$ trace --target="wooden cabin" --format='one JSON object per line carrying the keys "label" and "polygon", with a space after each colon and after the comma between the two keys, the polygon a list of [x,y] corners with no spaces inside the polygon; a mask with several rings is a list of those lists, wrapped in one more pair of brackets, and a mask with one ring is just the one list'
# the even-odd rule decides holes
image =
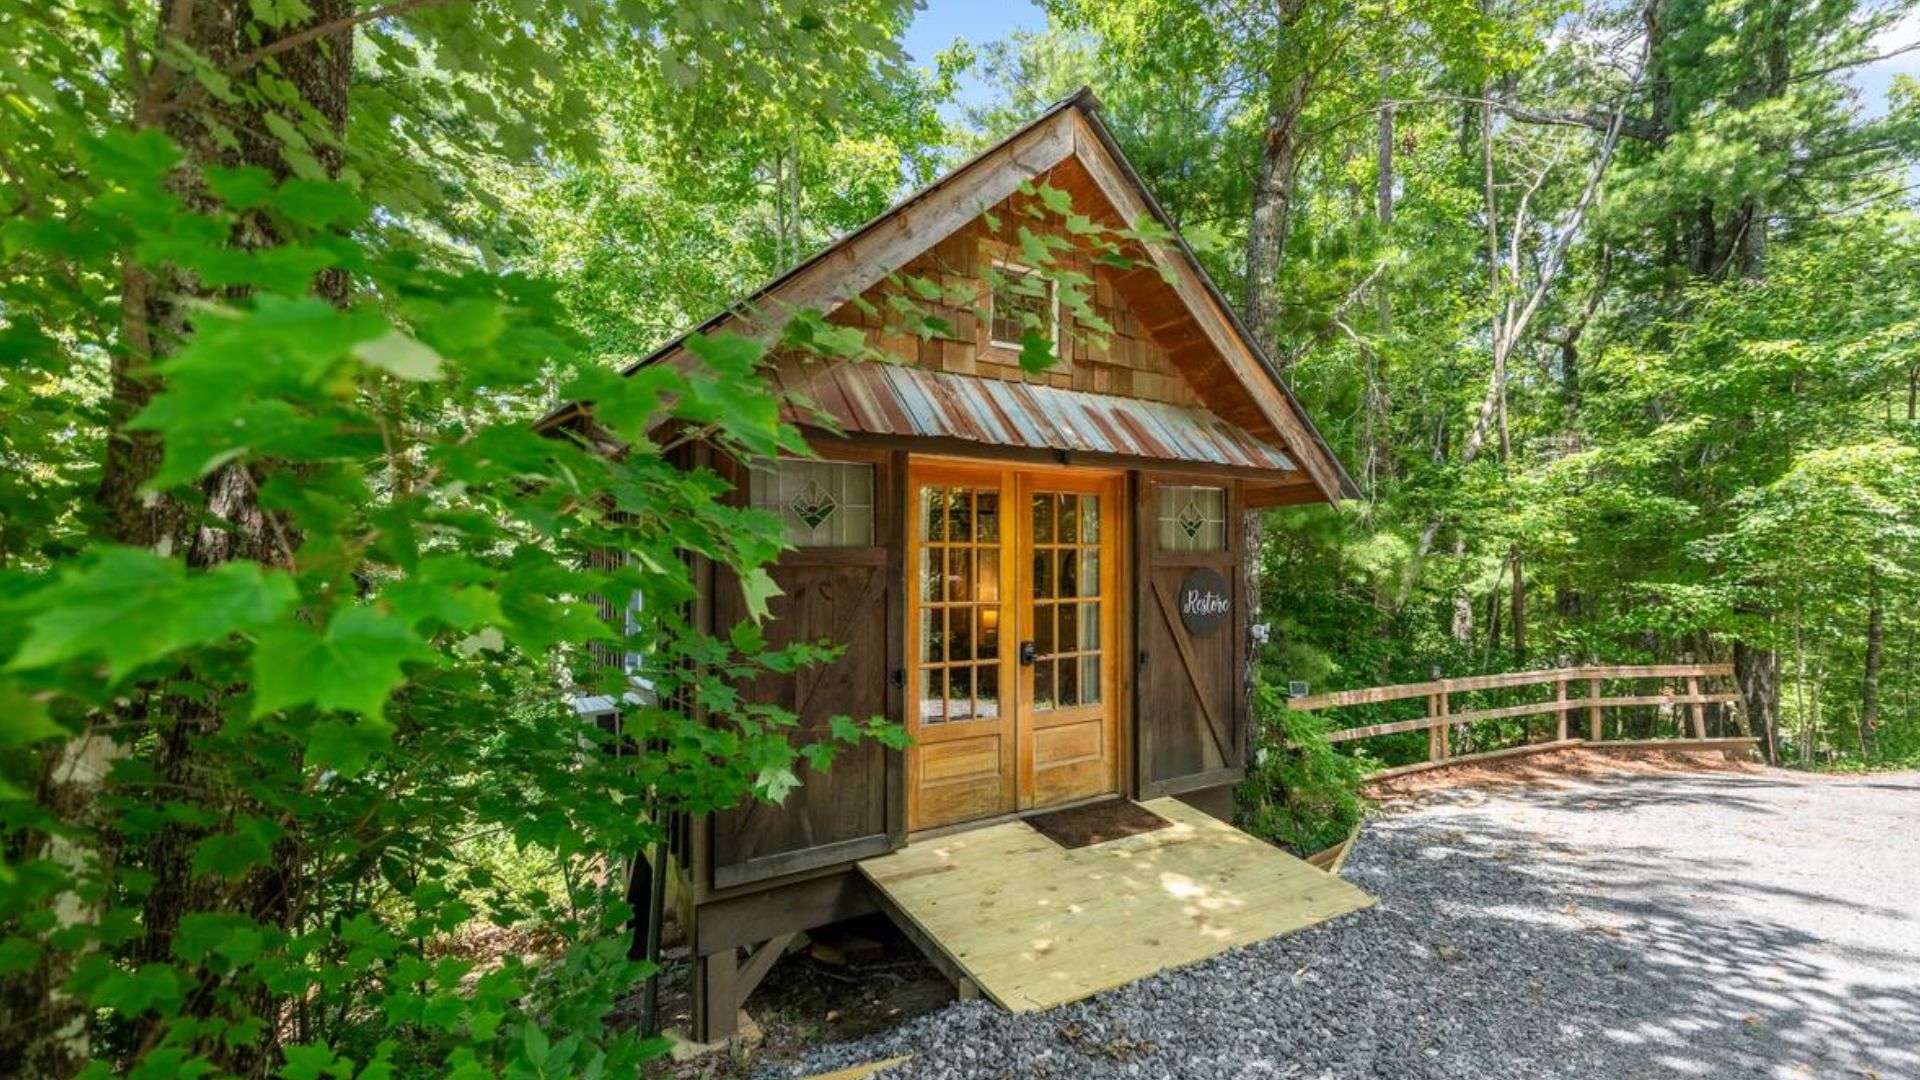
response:
{"label": "wooden cabin", "polygon": [[[782,806],[749,805],[689,823],[675,838],[668,874],[696,961],[696,1039],[731,1033],[738,1007],[793,934],[876,909],[876,897],[858,864],[920,840],[1090,800],[1174,796],[1224,820],[1249,751],[1250,653],[1257,595],[1248,521],[1256,508],[1340,500],[1353,486],[1276,371],[1183,242],[1143,245],[1137,266],[1112,266],[1068,252],[1066,262],[1092,278],[1092,310],[1112,331],[1092,332],[1041,292],[1060,362],[1040,375],[1022,371],[1018,311],[1036,311],[1036,282],[1011,286],[1024,271],[1009,229],[1040,226],[1020,205],[1038,183],[1070,193],[1075,212],[1117,228],[1167,220],[1103,124],[1091,92],[1084,90],[697,330],[767,334],[780,313],[808,307],[855,328],[895,363],[777,360],[779,378],[830,417],[797,410],[819,459],[746,464],[698,453],[698,464],[732,475],[741,497],[782,517],[793,547],[778,564],[770,641],[833,639],[846,649],[838,662],[750,688],[816,726],[837,714],[892,717],[913,736],[904,753],[870,742],[843,753],[826,775],[809,773]],[[935,307],[952,332],[921,336],[889,320],[904,274],[942,285]],[[745,616],[738,588],[707,572],[706,625],[721,632]],[[692,362],[681,338],[640,364]],[[979,304],[943,304],[967,281],[978,283]],[[557,412],[550,423],[590,423],[590,406]]]}

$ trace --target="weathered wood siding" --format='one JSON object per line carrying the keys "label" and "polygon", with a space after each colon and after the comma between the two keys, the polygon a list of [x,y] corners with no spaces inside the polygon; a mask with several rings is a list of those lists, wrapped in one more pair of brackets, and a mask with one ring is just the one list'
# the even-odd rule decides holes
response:
{"label": "weathered wood siding", "polygon": [[[997,260],[1025,265],[1017,244],[1018,230],[1073,239],[1057,215],[1034,218],[1024,209],[1035,200],[1018,194],[994,206],[904,266],[896,279],[884,281],[862,294],[863,304],[848,303],[829,318],[834,323],[862,328],[869,345],[902,362],[933,370],[1047,384],[1055,387],[1187,405],[1200,401],[1116,282],[1126,272],[1098,264],[1084,255],[1062,255],[1057,265],[1093,278],[1092,313],[1114,328],[1111,333],[1096,331],[1062,307],[1059,340],[1060,365],[1042,374],[1028,374],[1018,365],[1018,350],[991,344],[986,318],[990,280],[984,271]],[[925,313],[945,320],[954,329],[951,336],[918,337],[891,303],[898,297],[910,297]],[[1110,216],[1111,210],[1097,194],[1084,189],[1074,194],[1077,212]],[[902,279],[916,278],[941,287],[942,300],[931,302],[913,293]],[[1047,179],[1066,190],[1080,166],[1072,162]]]}
{"label": "weathered wood siding", "polygon": [[[1238,527],[1244,505],[1239,484],[1227,484],[1227,549],[1214,553],[1161,552],[1156,544],[1156,483],[1195,483],[1219,485],[1220,481],[1141,474],[1135,506],[1137,584],[1134,607],[1137,657],[1136,683],[1138,798],[1174,794],[1233,782],[1244,776],[1248,708],[1242,675],[1246,667],[1250,613],[1239,585],[1247,553],[1245,530]],[[1187,574],[1199,566],[1216,570],[1229,585],[1235,602],[1226,627],[1209,636],[1194,636],[1184,628],[1177,605],[1178,591]]]}
{"label": "weathered wood siding", "polygon": [[[845,648],[832,663],[803,667],[792,675],[767,675],[739,687],[746,700],[785,707],[799,716],[797,739],[824,738],[830,717],[898,717],[900,706],[892,674],[901,664],[899,515],[899,455],[835,451],[836,458],[872,460],[876,468],[875,547],[802,549],[787,552],[771,572],[784,595],[774,598],[765,632],[768,646],[828,640]],[[801,785],[780,805],[750,804],[712,815],[710,839],[712,888],[723,889],[889,851],[904,833],[902,755],[871,740],[841,752],[825,775],[801,765]],[[746,617],[738,582],[721,576],[714,586],[714,631],[721,636]],[[740,491],[747,484],[735,465]]]}

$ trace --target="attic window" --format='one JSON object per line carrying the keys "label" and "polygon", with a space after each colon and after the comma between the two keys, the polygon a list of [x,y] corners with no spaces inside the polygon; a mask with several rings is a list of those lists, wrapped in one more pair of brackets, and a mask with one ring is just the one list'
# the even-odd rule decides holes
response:
{"label": "attic window", "polygon": [[1027,332],[1035,331],[1044,335],[1050,351],[1058,353],[1058,306],[1055,282],[1037,270],[1011,263],[995,262],[992,288],[989,297],[990,345],[1020,350]]}

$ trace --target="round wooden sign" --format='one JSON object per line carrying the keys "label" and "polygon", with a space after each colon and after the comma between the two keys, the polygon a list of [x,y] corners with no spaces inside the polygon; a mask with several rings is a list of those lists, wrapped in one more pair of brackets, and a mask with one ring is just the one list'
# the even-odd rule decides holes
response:
{"label": "round wooden sign", "polygon": [[1232,608],[1231,593],[1227,582],[1219,572],[1206,568],[1195,568],[1184,578],[1178,593],[1179,612],[1184,626],[1193,636],[1202,637],[1214,635],[1226,624]]}

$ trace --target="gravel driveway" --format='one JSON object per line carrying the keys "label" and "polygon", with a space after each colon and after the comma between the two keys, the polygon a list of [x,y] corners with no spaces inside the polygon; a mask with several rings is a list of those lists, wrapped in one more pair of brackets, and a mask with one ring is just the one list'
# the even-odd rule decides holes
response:
{"label": "gravel driveway", "polygon": [[1369,823],[1345,871],[1382,904],[1310,931],[1248,947],[1047,1013],[1010,1016],[983,1002],[959,1003],[862,1041],[817,1049],[792,1076],[905,1053],[914,1059],[887,1077],[1396,1078],[1838,1077],[1920,1080],[1920,773],[1840,779],[1773,773],[1608,778],[1508,793],[1455,792],[1420,809]]}

